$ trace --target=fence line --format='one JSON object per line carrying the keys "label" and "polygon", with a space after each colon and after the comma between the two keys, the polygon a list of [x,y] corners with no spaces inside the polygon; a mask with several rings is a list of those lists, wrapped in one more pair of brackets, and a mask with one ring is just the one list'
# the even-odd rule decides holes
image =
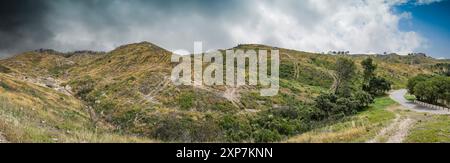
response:
{"label": "fence line", "polygon": [[420,105],[433,109],[450,111],[450,109],[442,106],[439,106],[430,104],[416,100],[414,100],[414,103],[418,104],[419,105]]}

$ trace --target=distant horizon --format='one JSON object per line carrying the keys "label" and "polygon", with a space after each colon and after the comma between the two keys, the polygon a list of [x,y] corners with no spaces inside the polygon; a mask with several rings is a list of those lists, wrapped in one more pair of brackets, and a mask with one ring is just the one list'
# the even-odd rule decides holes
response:
{"label": "distant horizon", "polygon": [[[56,52],[61,53],[67,54],[79,52],[89,52],[108,53],[114,50],[123,46],[142,43],[148,43],[153,44],[166,50],[174,53],[178,50],[182,50],[180,49],[169,49],[162,46],[153,42],[146,40],[145,41],[131,42],[120,45],[117,46],[110,50],[103,50],[83,49],[73,50],[67,51],[49,48],[40,48],[19,52],[12,54],[0,54],[0,59],[4,59],[8,58],[28,52],[32,52],[42,50],[52,50]],[[298,51],[301,52],[311,53],[316,54],[329,54],[329,52],[340,52],[337,50],[332,50],[320,52],[307,51],[298,49],[293,49],[284,47],[280,47],[267,44],[249,43],[240,43],[230,47],[224,47],[215,49],[211,49],[203,50],[204,54],[208,51],[215,50],[222,50],[236,47],[240,45],[259,45],[277,48],[279,48]],[[419,54],[421,53],[425,54],[429,57],[440,60],[446,60],[450,59],[450,58],[440,57],[441,58],[434,57],[426,53],[422,52],[412,52],[407,54],[403,54],[394,52],[390,52],[385,54],[381,53],[352,53],[350,50],[348,55],[387,55],[396,54],[402,56],[406,56],[411,53],[415,54]],[[189,51],[189,55],[194,53]]]}

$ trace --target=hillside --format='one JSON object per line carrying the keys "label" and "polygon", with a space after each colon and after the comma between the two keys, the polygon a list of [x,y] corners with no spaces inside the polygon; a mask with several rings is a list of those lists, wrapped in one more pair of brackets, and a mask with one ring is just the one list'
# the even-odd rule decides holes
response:
{"label": "hillside", "polygon": [[[56,139],[70,142],[85,141],[145,141],[134,136],[165,141],[198,142],[234,141],[257,142],[282,140],[290,136],[311,130],[314,126],[306,118],[313,101],[320,93],[329,91],[334,82],[334,65],[338,57],[346,57],[355,61],[362,72],[359,62],[368,57],[372,57],[379,68],[377,73],[393,82],[395,88],[405,87],[407,79],[421,73],[429,74],[433,72],[432,66],[443,61],[421,56],[375,55],[377,56],[359,55],[340,56],[310,53],[280,48],[281,63],[280,70],[280,93],[274,97],[260,97],[256,87],[248,87],[232,88],[224,86],[205,87],[175,86],[170,80],[171,71],[174,64],[170,62],[171,52],[147,42],[122,46],[110,52],[86,52],[62,53],[50,50],[43,50],[28,52],[0,61],[0,96],[4,102],[2,111],[8,111],[0,120],[6,121],[0,127],[7,138],[18,138],[10,141],[36,141],[33,136],[26,137],[28,130],[36,130],[44,135],[58,135]],[[26,116],[19,123],[30,124],[32,129],[24,128],[13,132],[7,114],[18,111]],[[261,45],[238,45],[235,49],[273,49],[273,47]],[[54,141],[51,136],[42,136],[42,142]],[[41,112],[37,113],[21,111],[33,107]],[[52,126],[42,128],[39,121],[44,121]],[[38,122],[28,122],[27,116],[36,116],[40,118],[30,118]],[[101,128],[101,132],[94,132],[88,128]],[[16,132],[25,137],[11,134]],[[133,135],[131,138],[119,135]]]}
{"label": "hillside", "polygon": [[110,126],[100,121],[95,124],[87,107],[84,106],[83,102],[70,95],[65,94],[49,88],[33,84],[29,82],[17,79],[12,76],[6,74],[0,73],[0,130],[9,142],[150,142],[150,140],[129,136],[123,136],[113,133]]}

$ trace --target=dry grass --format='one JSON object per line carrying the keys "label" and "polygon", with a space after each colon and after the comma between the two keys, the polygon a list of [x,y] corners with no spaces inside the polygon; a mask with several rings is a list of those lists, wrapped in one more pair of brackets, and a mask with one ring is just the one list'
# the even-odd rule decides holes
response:
{"label": "dry grass", "polygon": [[366,127],[358,126],[360,127],[350,128],[342,131],[336,132],[331,131],[329,132],[312,132],[295,137],[287,141],[287,142],[292,143],[325,143],[346,142],[351,142],[355,140],[355,138],[357,138],[367,134],[367,129]]}
{"label": "dry grass", "polygon": [[107,142],[153,142],[150,140],[132,136],[125,136],[113,133],[107,128],[100,127],[95,128],[92,123],[81,102],[74,98],[57,92],[51,89],[41,87],[12,79],[7,76],[0,74],[0,81],[3,85],[0,89],[0,130],[5,138],[10,142],[15,142],[20,143],[24,142],[41,143],[47,143],[60,142],[64,143],[77,142],[96,142],[100,143]]}

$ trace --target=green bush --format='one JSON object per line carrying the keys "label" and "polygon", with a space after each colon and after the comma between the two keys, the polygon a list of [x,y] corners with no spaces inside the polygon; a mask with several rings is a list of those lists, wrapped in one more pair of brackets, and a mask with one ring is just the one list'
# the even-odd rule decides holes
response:
{"label": "green bush", "polygon": [[352,100],[357,102],[358,105],[357,108],[358,111],[362,111],[360,110],[367,107],[374,102],[374,97],[370,94],[366,92],[362,91],[359,91],[353,94],[355,95],[352,96]]}
{"label": "green bush", "polygon": [[187,110],[193,107],[194,105],[195,98],[195,94],[191,92],[185,92],[187,93],[182,93],[179,97],[178,99],[178,103],[181,109],[186,110]]}
{"label": "green bush", "polygon": [[185,142],[211,142],[220,140],[222,135],[221,130],[217,123],[213,119],[209,118],[205,120],[194,120],[186,116],[169,115],[163,117],[157,122],[155,127],[152,133],[152,137],[160,140],[172,142],[176,142],[180,141]]}
{"label": "green bush", "polygon": [[88,98],[88,94],[92,92],[94,90],[95,86],[95,80],[93,80],[90,76],[86,76],[81,79],[76,81],[71,82],[70,84],[73,88],[76,96],[81,98],[81,99],[85,100]]}
{"label": "green bush", "polygon": [[266,129],[263,129],[255,131],[254,136],[254,137],[255,142],[264,142],[262,143],[273,142],[280,141],[282,138],[280,134],[276,131],[274,131]]}
{"label": "green bush", "polygon": [[334,94],[323,94],[316,98],[315,103],[315,107],[318,108],[314,110],[313,116],[315,120],[320,120],[327,119],[332,117],[334,118],[338,118],[342,116],[353,114],[366,108],[374,101],[373,97],[369,94],[362,91],[358,91],[354,93],[349,97],[340,97]]}
{"label": "green bush", "polygon": [[190,140],[188,131],[189,127],[193,126],[191,121],[188,120],[184,118],[182,119],[178,119],[175,117],[169,117],[167,118],[162,120],[158,122],[154,130],[152,136],[160,140],[169,141],[184,141],[186,142]]}
{"label": "green bush", "polygon": [[226,142],[241,142],[247,140],[251,138],[252,127],[247,119],[232,115],[226,115],[221,118],[219,125],[224,132],[224,138]]}

